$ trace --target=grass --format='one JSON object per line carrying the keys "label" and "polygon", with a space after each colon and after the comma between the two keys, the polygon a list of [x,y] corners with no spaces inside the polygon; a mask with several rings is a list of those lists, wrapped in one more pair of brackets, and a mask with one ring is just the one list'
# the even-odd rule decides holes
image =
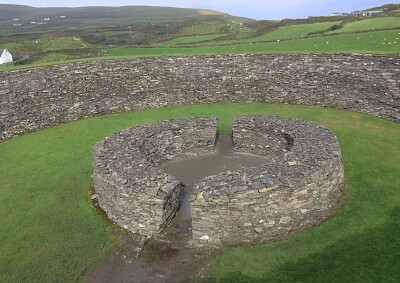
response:
{"label": "grass", "polygon": [[30,40],[19,42],[15,42],[3,44],[0,44],[0,49],[5,48],[13,52],[21,52],[19,53],[27,52],[29,53],[34,52],[39,52],[54,51],[70,49],[82,49],[94,47],[89,44],[83,41],[79,38],[73,37],[57,37],[55,38],[43,38],[34,40]]}
{"label": "grass", "polygon": [[223,46],[215,46],[211,47],[207,46],[187,48],[119,48],[107,49],[107,57],[130,57],[171,55],[208,54],[223,53],[258,53],[281,52],[293,52],[297,53],[306,52],[348,52],[371,53],[384,53],[400,54],[400,41],[397,40],[400,36],[400,30],[389,30],[391,31],[369,32],[358,34],[348,34],[308,38],[275,42],[247,44],[239,44]]}
{"label": "grass", "polygon": [[173,39],[168,41],[156,43],[157,44],[153,44],[153,46],[170,46],[178,44],[192,43],[206,41],[213,40],[220,37],[226,36],[228,34],[212,34],[208,35],[188,36],[175,38]]}
{"label": "grass", "polygon": [[282,39],[299,38],[304,37],[310,33],[315,32],[326,30],[335,25],[341,22],[323,22],[321,23],[306,24],[294,25],[284,26],[264,35],[252,39],[250,40],[256,41],[260,41],[275,40]]}
{"label": "grass", "polygon": [[114,244],[107,225],[90,204],[92,161],[91,149],[97,141],[117,130],[143,123],[147,123],[169,118],[199,116],[220,117],[220,132],[225,133],[231,130],[230,123],[235,115],[266,113],[305,119],[325,125],[337,135],[341,146],[346,172],[353,186],[352,198],[345,208],[335,218],[308,232],[294,237],[287,241],[253,247],[226,248],[213,264],[209,282],[321,281],[380,281],[395,282],[400,275],[400,207],[400,184],[398,177],[400,170],[400,125],[363,114],[326,108],[258,103],[260,104],[216,104],[185,106],[146,110],[94,118],[61,125],[0,143],[0,246],[0,277],[2,282],[68,282],[76,280],[89,267],[105,256],[105,252]]}
{"label": "grass", "polygon": [[[54,38],[45,38],[4,44],[0,44],[0,48],[5,48],[14,54],[14,60],[15,58],[15,52],[19,56],[26,54],[30,55],[28,61],[23,62],[24,66],[36,66],[45,65],[51,63],[58,63],[73,59],[91,58],[102,54],[101,46],[96,47],[83,41],[82,39],[75,37],[58,37]],[[0,70],[10,70],[20,68],[22,67],[18,65],[16,66],[0,66]]]}
{"label": "grass", "polygon": [[[84,55],[91,58],[83,58],[71,59],[72,55],[67,54],[57,62],[44,60],[27,65],[21,66],[0,66],[0,71],[6,71],[24,68],[29,68],[50,65],[57,63],[66,63],[80,61],[99,59],[107,59],[128,58],[175,55],[212,54],[245,53],[319,53],[342,52],[372,53],[385,54],[400,54],[400,29],[394,30],[335,35],[307,38],[292,40],[286,40],[279,42],[255,43],[253,44],[249,43],[215,46],[182,47],[146,48],[131,47],[119,48],[110,48],[106,49],[106,55],[101,57],[92,57]],[[90,49],[95,54],[101,54],[102,50],[97,48],[97,52]],[[51,61],[57,58],[50,57]]]}
{"label": "grass", "polygon": [[400,17],[384,17],[382,18],[375,18],[352,22],[346,24],[341,28],[337,30],[328,32],[328,33],[355,32],[371,30],[387,29],[400,28]]}
{"label": "grass", "polygon": [[213,24],[207,23],[199,24],[182,28],[178,35],[199,35],[218,34],[230,32],[247,32],[254,31],[254,29],[245,26],[240,23],[238,23],[231,21],[224,21],[226,22]]}
{"label": "grass", "polygon": [[353,187],[351,200],[338,214],[335,218],[315,229],[282,242],[250,247],[249,246],[225,249],[224,253],[215,260],[211,267],[213,272],[205,282],[397,282],[400,275],[400,183],[398,177],[400,170],[400,126],[366,116],[354,117],[347,121],[346,114],[339,113],[328,120],[323,117],[306,117],[323,124],[333,131],[339,138],[344,159],[346,173]]}

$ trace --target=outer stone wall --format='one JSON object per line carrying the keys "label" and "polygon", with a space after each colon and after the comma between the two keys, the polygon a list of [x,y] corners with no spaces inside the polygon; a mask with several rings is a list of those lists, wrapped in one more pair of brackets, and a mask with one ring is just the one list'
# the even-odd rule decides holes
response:
{"label": "outer stone wall", "polygon": [[210,153],[214,151],[216,137],[218,125],[218,120],[214,118],[190,118],[170,120],[141,125],[116,132],[100,141],[93,149],[93,155],[95,197],[98,201],[101,208],[107,213],[108,217],[121,226],[135,233],[146,235],[151,235],[159,233],[168,225],[175,215],[178,207],[178,198],[181,182],[174,177],[157,168],[160,163],[169,159]]}
{"label": "outer stone wall", "polygon": [[272,157],[271,161],[259,166],[220,174],[204,178],[196,183],[191,202],[192,226],[194,244],[217,244],[223,242],[281,239],[300,232],[320,223],[325,215],[335,206],[343,188],[344,179],[343,164],[339,144],[336,137],[326,128],[311,122],[269,115],[256,115],[252,116],[236,116],[233,122],[234,147],[236,151]]}
{"label": "outer stone wall", "polygon": [[63,123],[95,116],[141,109],[180,105],[221,102],[264,102],[315,105],[332,107],[362,112],[394,121],[400,122],[400,91],[399,87],[400,75],[400,56],[357,55],[353,54],[256,54],[236,55],[217,55],[147,58],[127,60],[94,61],[7,72],[0,72],[0,142],[12,137]]}

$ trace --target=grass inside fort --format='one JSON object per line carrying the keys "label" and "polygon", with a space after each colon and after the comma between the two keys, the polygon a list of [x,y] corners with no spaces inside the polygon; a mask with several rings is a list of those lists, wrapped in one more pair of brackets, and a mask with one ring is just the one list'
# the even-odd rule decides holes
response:
{"label": "grass inside fort", "polygon": [[179,117],[203,116],[220,118],[220,132],[230,132],[233,116],[241,114],[272,114],[304,119],[322,124],[331,130],[339,139],[344,160],[345,171],[352,185],[350,202],[333,219],[307,232],[281,242],[224,249],[211,266],[212,272],[208,278],[208,282],[309,281],[329,282],[333,281],[348,282],[396,282],[400,275],[400,181],[400,125],[389,121],[354,112],[315,107],[256,103],[258,104],[216,104],[185,106],[146,110],[93,118],[61,125],[6,141],[0,144],[0,282],[45,282],[77,280],[86,269],[105,257],[105,253],[114,245],[115,240],[110,233],[110,228],[92,206],[90,200],[92,177],[92,148],[99,140],[115,131],[138,124]]}

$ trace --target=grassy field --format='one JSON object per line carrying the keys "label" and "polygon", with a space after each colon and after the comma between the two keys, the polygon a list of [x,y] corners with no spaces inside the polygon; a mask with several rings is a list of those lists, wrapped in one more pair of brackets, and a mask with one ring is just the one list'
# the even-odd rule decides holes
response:
{"label": "grassy field", "polygon": [[178,44],[192,43],[206,41],[215,39],[221,37],[228,35],[226,34],[212,34],[208,35],[188,36],[175,38],[173,39],[168,41],[156,43],[157,44],[153,44],[153,46],[170,46]]}
{"label": "grassy field", "polygon": [[[7,49],[13,52],[15,58],[15,54],[21,56],[25,54],[29,54],[30,58],[27,64],[33,61],[35,65],[45,64],[51,62],[53,63],[62,62],[69,59],[86,58],[94,57],[103,54],[102,51],[101,46],[95,47],[83,41],[82,39],[74,37],[58,37],[54,38],[44,38],[33,40],[9,43],[4,44],[0,44],[0,49]],[[1,71],[5,66],[0,66]]]}
{"label": "grassy field", "polygon": [[337,30],[328,32],[326,33],[351,32],[365,31],[367,30],[371,31],[372,30],[387,29],[400,28],[400,17],[385,17],[381,18],[376,18],[357,21],[345,24],[343,27]]}
{"label": "grassy field", "polygon": [[[30,54],[30,60],[20,63],[24,66],[0,66],[0,71],[10,70],[92,59],[102,58],[107,59],[152,56],[233,53],[269,53],[304,52],[308,53],[341,52],[373,53],[384,54],[400,54],[399,41],[400,17],[380,17],[348,23],[341,28],[330,32],[322,33],[335,25],[341,26],[341,21],[323,22],[328,18],[301,20],[278,23],[264,22],[244,23],[228,20],[223,22],[209,21],[202,21],[166,23],[137,23],[133,25],[113,23],[110,18],[109,26],[103,25],[88,25],[80,30],[77,26],[69,25],[65,33],[80,33],[81,37],[63,36],[56,33],[49,38],[45,37],[32,40],[16,40],[10,43],[0,44],[0,48],[6,48],[20,56],[24,54]],[[36,34],[42,27],[31,25],[25,25],[16,30],[15,39],[26,36],[30,33],[32,37],[45,35]],[[14,38],[2,38],[3,42]],[[88,21],[102,21],[97,18]],[[260,35],[268,30],[267,34]]]}
{"label": "grassy field", "polygon": [[[89,59],[82,58],[74,59],[73,55],[67,54],[61,58],[54,55],[48,55],[56,57],[45,58],[37,62],[23,66],[1,66],[0,71],[14,70],[23,67],[28,68],[49,65],[56,63],[65,63],[79,61],[98,59],[105,59],[128,58],[154,56],[179,55],[208,54],[241,53],[306,53],[352,52],[363,53],[394,54],[400,54],[400,29],[396,30],[392,30],[351,34],[333,35],[275,42],[259,43],[247,43],[217,46],[181,47],[175,47],[141,48],[137,47],[115,48],[107,48],[105,56],[95,57],[85,56]],[[92,53],[102,54],[102,49],[98,49]],[[57,62],[51,60],[62,59]]]}
{"label": "grassy field", "polygon": [[341,22],[321,22],[323,23],[301,24],[291,25],[279,27],[277,29],[273,30],[266,34],[259,36],[247,37],[247,38],[231,40],[222,40],[202,43],[199,45],[206,46],[229,45],[233,44],[262,42],[279,40],[290,39],[296,39],[304,37],[311,33],[322,31],[324,31],[336,24],[338,24]]}
{"label": "grassy field", "polygon": [[80,49],[89,48],[94,47],[82,41],[82,39],[74,37],[62,37],[60,38],[44,38],[19,42],[8,43],[4,44],[0,44],[0,48],[5,48],[12,51],[17,52],[26,52],[39,51],[43,52],[50,51],[55,51],[69,49],[75,49],[73,50]]}
{"label": "grassy field", "polygon": [[91,149],[97,141],[117,130],[143,123],[179,117],[203,116],[220,118],[220,132],[230,132],[232,119],[235,115],[266,113],[305,119],[325,125],[337,135],[341,146],[346,172],[352,185],[350,202],[338,213],[337,217],[306,233],[294,237],[287,241],[251,247],[227,248],[214,262],[208,282],[263,282],[270,281],[369,282],[394,282],[400,277],[400,184],[398,177],[400,170],[400,125],[380,119],[357,113],[318,107],[269,104],[217,104],[186,106],[147,110],[94,118],[61,125],[0,143],[0,227],[0,282],[68,282],[76,280],[89,267],[105,256],[105,252],[114,244],[107,225],[90,204],[92,157]]}
{"label": "grassy field", "polygon": [[119,48],[107,49],[107,53],[106,57],[113,57],[148,56],[171,55],[231,53],[257,53],[280,52],[348,52],[371,53],[387,53],[400,54],[400,42],[398,39],[400,36],[400,30],[395,30],[376,32],[369,32],[357,34],[348,34],[290,40],[278,42],[229,45],[225,46],[182,48]]}
{"label": "grassy field", "polygon": [[261,36],[255,38],[250,40],[258,41],[262,41],[282,39],[299,38],[304,37],[310,33],[320,31],[326,30],[335,25],[341,22],[324,22],[321,23],[293,25],[281,27],[271,32]]}
{"label": "grassy field", "polygon": [[178,35],[182,35],[186,36],[191,35],[201,35],[218,34],[230,32],[249,32],[254,30],[250,28],[249,28],[242,24],[231,21],[224,21],[226,22],[212,24],[208,23],[205,23],[201,24],[201,23],[191,26],[184,27],[178,34]]}

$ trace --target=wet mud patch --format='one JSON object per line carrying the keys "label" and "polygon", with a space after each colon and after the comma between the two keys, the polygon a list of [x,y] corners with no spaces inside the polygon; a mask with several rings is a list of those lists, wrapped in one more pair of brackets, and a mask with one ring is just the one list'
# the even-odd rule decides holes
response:
{"label": "wet mud patch", "polygon": [[117,244],[107,255],[107,258],[85,273],[80,282],[94,282],[98,283],[107,282],[133,282],[137,283],[152,282],[200,282],[204,275],[204,271],[208,265],[212,262],[216,255],[220,253],[220,249],[200,249],[190,248],[187,244],[188,234],[182,232],[175,228],[178,223],[174,220],[173,226],[169,227],[167,233],[162,235],[158,238],[151,239],[137,257],[138,239],[142,237],[125,231],[119,231],[117,236],[119,240]]}

